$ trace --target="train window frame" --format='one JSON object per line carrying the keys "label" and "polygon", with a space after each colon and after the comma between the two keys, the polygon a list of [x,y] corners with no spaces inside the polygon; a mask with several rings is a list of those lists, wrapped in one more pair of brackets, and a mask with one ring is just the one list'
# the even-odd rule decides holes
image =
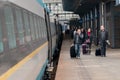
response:
{"label": "train window frame", "polygon": [[44,18],[43,20],[43,27],[44,33],[43,31],[43,36],[45,39],[45,27]]}
{"label": "train window frame", "polygon": [[45,20],[43,20],[44,28],[44,39],[46,36],[45,31],[46,31],[45,27],[46,23],[45,25]]}
{"label": "train window frame", "polygon": [[42,17],[41,19],[41,38],[43,38],[43,30],[42,21]]}
{"label": "train window frame", "polygon": [[33,17],[33,13],[30,12],[29,14],[30,22],[31,35],[32,40],[35,40],[35,35],[34,22]]}
{"label": "train window frame", "polygon": [[44,37],[44,23],[42,18],[42,27],[43,31],[42,29],[43,33],[43,39]]}
{"label": "train window frame", "polygon": [[45,27],[45,38],[47,38],[47,30],[45,20],[44,21],[45,26],[44,24]]}
{"label": "train window frame", "polygon": [[34,38],[38,39],[38,35],[37,28],[36,19],[36,15],[34,13],[34,22],[35,34],[36,37]]}
{"label": "train window frame", "polygon": [[25,35],[25,40],[26,42],[30,42],[31,40],[30,25],[29,20],[29,15],[27,10],[23,10],[23,19],[24,23]]}
{"label": "train window frame", "polygon": [[43,17],[41,21],[42,21],[42,25],[41,23],[42,27],[42,38],[44,38],[44,33],[43,30],[44,32],[43,27],[44,27],[43,24],[44,26],[43,21]]}
{"label": "train window frame", "polygon": [[[5,6],[3,11],[4,11],[5,24],[7,31],[6,30],[7,34],[8,42],[9,49],[12,49],[17,47],[16,37],[15,30],[14,19],[13,12],[13,8],[10,6],[7,5]],[[8,8],[8,9],[7,10],[7,8]]]}
{"label": "train window frame", "polygon": [[42,25],[40,24],[42,24],[41,20],[42,20],[41,16],[39,21],[40,27],[40,37],[42,40]]}
{"label": "train window frame", "polygon": [[16,22],[16,28],[18,32],[16,33],[18,33],[19,45],[21,45],[25,44],[25,39],[24,34],[25,36],[24,32],[24,28],[23,25],[24,27],[23,22],[23,18],[22,9],[18,7],[15,7],[15,14],[16,18],[15,16]]}
{"label": "train window frame", "polygon": [[39,37],[41,40],[41,26],[40,21],[40,17],[38,18],[39,30]]}
{"label": "train window frame", "polygon": [[39,32],[40,40],[42,38],[41,35],[41,20],[40,22],[41,18],[40,16],[39,19]]}
{"label": "train window frame", "polygon": [[38,38],[40,38],[40,33],[39,35],[40,32],[39,27],[40,29],[39,20],[39,16],[35,17],[37,18],[37,28],[38,34]]}

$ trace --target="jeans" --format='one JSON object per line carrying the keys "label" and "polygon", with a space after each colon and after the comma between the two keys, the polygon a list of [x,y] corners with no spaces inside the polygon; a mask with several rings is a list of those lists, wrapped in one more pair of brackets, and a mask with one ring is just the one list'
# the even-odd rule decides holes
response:
{"label": "jeans", "polygon": [[77,57],[80,57],[80,46],[81,48],[80,44],[75,44],[75,52]]}

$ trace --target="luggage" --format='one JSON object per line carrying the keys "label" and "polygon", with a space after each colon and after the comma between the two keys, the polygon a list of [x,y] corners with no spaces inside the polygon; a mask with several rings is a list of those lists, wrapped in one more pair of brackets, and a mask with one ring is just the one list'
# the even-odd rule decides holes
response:
{"label": "luggage", "polygon": [[101,49],[99,48],[97,48],[95,52],[95,56],[101,56]]}
{"label": "luggage", "polygon": [[70,47],[70,56],[71,58],[76,57],[75,48],[74,44],[73,46]]}
{"label": "luggage", "polygon": [[83,44],[82,46],[82,50],[83,54],[88,54],[88,45],[87,44]]}
{"label": "luggage", "polygon": [[86,42],[88,45],[90,43],[90,39],[87,39]]}

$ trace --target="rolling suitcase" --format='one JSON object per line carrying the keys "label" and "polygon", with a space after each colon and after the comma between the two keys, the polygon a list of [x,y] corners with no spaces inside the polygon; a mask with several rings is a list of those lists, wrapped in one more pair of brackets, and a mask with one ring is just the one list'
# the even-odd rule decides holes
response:
{"label": "rolling suitcase", "polygon": [[101,49],[99,48],[97,48],[95,52],[95,56],[101,56]]}
{"label": "rolling suitcase", "polygon": [[83,54],[88,54],[88,50],[86,49],[88,49],[88,45],[87,44],[83,44],[82,46],[82,50]]}
{"label": "rolling suitcase", "polygon": [[71,58],[76,57],[75,48],[75,46],[71,46],[70,49],[70,56]]}

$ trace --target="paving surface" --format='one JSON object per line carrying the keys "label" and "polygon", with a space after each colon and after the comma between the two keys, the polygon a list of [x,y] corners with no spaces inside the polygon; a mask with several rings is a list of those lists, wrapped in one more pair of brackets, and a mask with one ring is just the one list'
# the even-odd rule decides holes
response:
{"label": "paving surface", "polygon": [[95,48],[92,49],[92,51],[91,55],[83,55],[82,53],[80,59],[75,59],[77,58],[71,59],[70,56],[69,52],[70,46],[72,43],[71,41],[67,40],[66,39],[63,43],[60,56],[58,66],[55,80],[120,80],[120,49],[107,49],[107,57],[96,57],[95,54]]}

